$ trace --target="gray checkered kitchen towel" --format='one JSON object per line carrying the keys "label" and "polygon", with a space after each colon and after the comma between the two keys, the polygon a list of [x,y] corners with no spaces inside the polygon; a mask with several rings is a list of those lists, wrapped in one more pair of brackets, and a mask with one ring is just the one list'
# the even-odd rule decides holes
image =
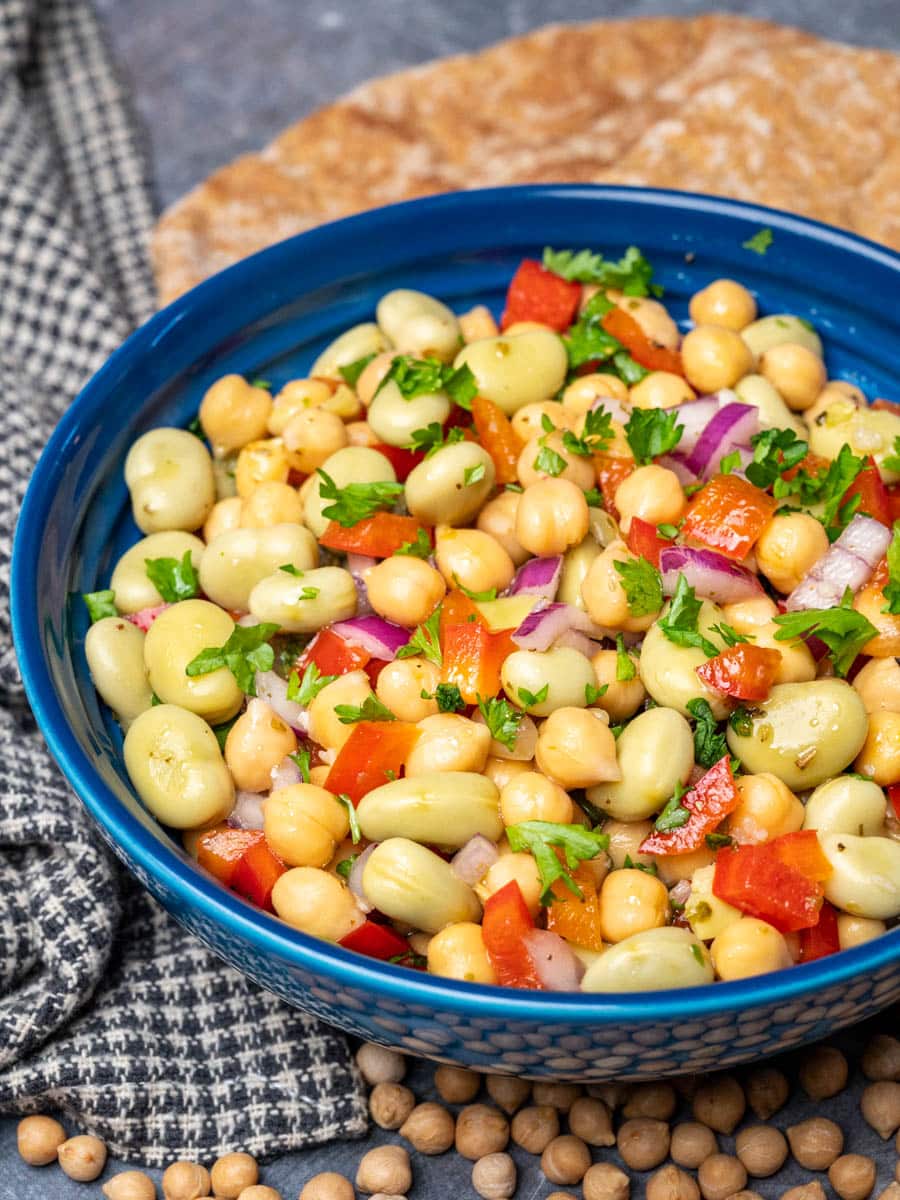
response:
{"label": "gray checkered kitchen towel", "polygon": [[124,86],[116,73],[89,0],[0,0],[0,789],[0,1109],[14,1113],[59,1108],[79,1126],[103,1137],[117,1155],[154,1166],[180,1156],[206,1158],[234,1148],[267,1155],[365,1131],[364,1105],[343,1038],[277,1001],[211,955],[120,872],[48,755],[28,715],[11,645],[8,599],[12,531],[25,486],[47,436],[82,383],[155,305],[144,243],[153,217],[148,174]]}

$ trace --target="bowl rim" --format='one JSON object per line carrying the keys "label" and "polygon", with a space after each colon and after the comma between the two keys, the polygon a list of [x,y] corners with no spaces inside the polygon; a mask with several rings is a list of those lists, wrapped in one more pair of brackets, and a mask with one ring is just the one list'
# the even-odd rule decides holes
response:
{"label": "bowl rim", "polygon": [[794,1000],[900,962],[900,927],[862,945],[819,960],[743,980],[684,988],[625,993],[533,992],[452,980],[373,960],[301,932],[244,901],[178,855],[175,849],[146,829],[96,773],[64,716],[45,660],[34,597],[38,589],[37,558],[30,548],[41,543],[45,520],[70,441],[83,423],[99,419],[109,386],[124,366],[142,358],[166,330],[186,319],[196,303],[237,290],[271,268],[287,244],[336,250],[348,232],[388,233],[426,214],[458,214],[474,206],[542,201],[593,200],[720,216],[797,235],[895,271],[900,282],[900,254],[875,242],[818,221],[747,202],[668,189],[586,184],[526,184],[446,193],[384,206],[307,230],[264,249],[205,280],[151,317],[121,345],[79,392],[52,433],[33,472],[20,510],[13,546],[10,593],[13,640],[27,697],[47,745],[69,784],[123,858],[138,864],[176,903],[252,945],[257,953],[343,986],[369,990],[403,1003],[437,1007],[481,1019],[544,1021],[548,1018],[602,1025],[687,1020]]}

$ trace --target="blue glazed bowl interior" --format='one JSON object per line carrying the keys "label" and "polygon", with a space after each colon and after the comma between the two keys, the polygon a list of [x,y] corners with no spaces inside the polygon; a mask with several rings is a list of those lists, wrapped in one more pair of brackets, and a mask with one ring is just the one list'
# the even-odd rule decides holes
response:
{"label": "blue glazed bowl interior", "polygon": [[[762,314],[788,312],[809,319],[823,336],[829,375],[856,382],[868,397],[899,395],[900,357],[900,256],[850,235],[770,210],[676,192],[580,186],[545,186],[462,193],[393,206],[299,235],[222,273],[165,309],[134,335],[87,385],[56,430],[34,474],[18,525],[13,564],[13,618],[17,649],[30,701],[55,758],[114,849],[168,907],[224,956],[288,1000],[366,1036],[397,1041],[401,1034],[373,1027],[346,998],[346,988],[373,997],[371,1005],[551,1027],[556,1023],[631,1028],[770,1006],[893,967],[897,987],[883,990],[882,1004],[900,994],[900,931],[832,958],[748,981],[677,991],[608,996],[516,992],[449,981],[370,961],[296,932],[207,879],[139,806],[123,768],[120,731],[90,685],[83,648],[88,619],[79,593],[105,587],[117,557],[140,536],[132,521],[121,467],[133,439],[156,425],[187,425],[210,383],[228,371],[271,381],[274,389],[304,373],[322,348],[349,325],[372,318],[377,299],[392,287],[412,287],[434,294],[459,311],[483,302],[499,315],[508,282],[522,256],[539,256],[543,246],[595,248],[617,258],[629,244],[638,244],[653,264],[671,313],[684,325],[690,295],[716,277],[733,276],[758,294]],[[422,1050],[484,1066],[475,1052],[426,1042]],[[773,230],[773,243],[764,257],[741,245],[763,226]],[[804,1036],[820,1036],[835,1024],[827,1015]]]}

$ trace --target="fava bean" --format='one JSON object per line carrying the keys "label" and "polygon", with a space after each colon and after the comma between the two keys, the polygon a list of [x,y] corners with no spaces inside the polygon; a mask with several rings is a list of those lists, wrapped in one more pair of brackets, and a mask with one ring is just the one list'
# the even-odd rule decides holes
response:
{"label": "fava bean", "polygon": [[[677,645],[667,639],[660,625],[656,623],[647,631],[641,649],[639,668],[641,680],[649,695],[659,704],[679,712],[685,716],[689,715],[688,704],[692,699],[701,698],[707,701],[716,719],[722,720],[729,715],[730,705],[720,694],[705,685],[698,676],[696,669],[708,660],[703,648]],[[723,620],[722,609],[708,601],[703,601],[698,617],[697,625],[700,632],[715,646],[722,640],[712,628]]]}
{"label": "fava bean", "polygon": [[474,374],[479,394],[497,404],[508,416],[528,404],[545,400],[557,392],[564,382],[568,367],[567,355],[561,338],[552,332],[541,329],[515,335],[484,339],[464,347],[453,362],[455,366],[467,365]]}
{"label": "fava bean", "polygon": [[114,569],[109,586],[114,591],[116,607],[121,613],[134,613],[146,608],[156,607],[164,603],[164,598],[147,575],[147,560],[170,558],[180,563],[186,553],[190,552],[193,568],[198,568],[205,549],[202,540],[192,534],[177,530],[172,530],[152,534],[140,540],[120,557]]}
{"label": "fava bean", "polygon": [[661,809],[674,793],[675,787],[686,783],[694,763],[694,748],[691,727],[682,715],[670,708],[656,707],[637,715],[624,729],[617,742],[617,754],[621,780],[617,782],[605,782],[588,790],[587,795],[590,802],[617,820],[628,821],[642,820]]}
{"label": "fava bean", "polygon": [[281,523],[265,529],[240,529],[228,531],[211,540],[203,552],[199,565],[200,585],[205,594],[224,609],[236,612],[248,611],[250,595],[257,584],[277,571],[282,565],[289,565],[302,572],[312,570],[318,564],[318,545],[309,530],[297,524]]}
{"label": "fava bean", "polygon": [[166,704],[178,705],[199,715],[214,725],[227,720],[237,712],[243,700],[243,694],[230,670],[224,666],[202,675],[188,676],[186,670],[189,663],[206,648],[223,646],[234,630],[236,624],[225,611],[206,600],[190,599],[172,605],[158,616],[145,636],[144,657],[150,685],[154,693]]}
{"label": "fava bean", "polygon": [[851,401],[839,400],[824,410],[809,426],[809,445],[811,452],[834,460],[845,443],[849,445],[854,454],[873,457],[886,484],[900,482],[900,473],[886,466],[884,460],[892,454],[895,440],[900,434],[900,416],[890,411],[873,409],[869,407],[857,408]]}
{"label": "fava bean", "polygon": [[357,609],[358,595],[353,578],[347,569],[336,567],[319,567],[304,572],[298,577],[279,569],[258,582],[250,593],[248,604],[250,613],[262,622],[274,622],[287,632],[300,633],[314,633],[330,622],[344,620],[354,615]]}
{"label": "fava bean", "polygon": [[405,487],[406,504],[411,514],[426,524],[462,525],[473,519],[494,487],[496,473],[493,462],[486,450],[472,442],[462,442],[446,445],[417,465],[408,476]]}
{"label": "fava bean", "polygon": [[[478,833],[496,843],[504,830],[499,811],[499,793],[497,787],[483,775],[470,771],[445,772],[435,770],[387,783],[366,793],[356,809],[362,835],[373,842],[403,836],[414,841],[456,848],[462,846]],[[429,720],[447,719],[449,713]]]}
{"label": "fava bean", "polygon": [[452,404],[444,392],[438,392],[418,395],[410,399],[404,398],[395,380],[390,380],[378,390],[369,407],[367,419],[370,427],[380,442],[395,446],[409,446],[412,442],[413,431],[426,428],[430,424],[435,422],[442,425],[449,415]]}
{"label": "fava bean", "polygon": [[465,922],[477,922],[481,914],[481,906],[473,890],[454,874],[449,864],[432,851],[404,837],[391,837],[379,844],[371,854],[363,870],[362,887],[369,901],[391,919],[404,922],[429,933],[436,934],[449,925]]}
{"label": "fava bean", "polygon": [[776,314],[761,318],[744,327],[741,331],[741,336],[756,357],[760,357],[767,351],[777,346],[788,343],[800,344],[821,357],[823,353],[822,342],[818,335],[806,320],[789,314]]}
{"label": "fava bean", "polygon": [[900,842],[881,836],[859,836],[843,833],[827,833],[819,836],[821,848],[832,867],[832,873],[824,883],[826,898],[838,908],[851,915],[876,920],[888,920],[900,916]]}
{"label": "fava bean", "polygon": [[[507,656],[501,667],[501,680],[503,688],[510,701],[534,716],[548,716],[557,709],[565,707],[582,708],[587,707],[586,688],[595,686],[595,675],[590,660],[578,651],[567,646],[543,651],[518,650]],[[529,700],[528,695],[542,698]]]}
{"label": "fava bean", "polygon": [[309,371],[311,377],[342,380],[339,367],[347,366],[371,354],[378,354],[391,348],[390,340],[378,325],[371,321],[353,326],[340,335],[325,348],[315,361]]}
{"label": "fava bean", "polygon": [[644,930],[626,938],[606,950],[586,972],[580,988],[587,992],[631,992],[695,986],[713,982],[712,964],[706,947],[689,930],[668,926]]}
{"label": "fava bean", "polygon": [[792,413],[772,382],[760,374],[748,374],[738,381],[733,388],[741,403],[754,406],[758,409],[760,423],[763,428],[791,429],[801,440],[807,440],[807,431],[803,420]]}
{"label": "fava bean", "polygon": [[456,315],[442,302],[423,292],[410,289],[396,289],[382,296],[376,308],[376,318],[379,326],[385,335],[401,352],[419,357],[432,357],[447,363],[457,351],[462,340],[462,335]]}
{"label": "fava bean", "polygon": [[128,621],[117,617],[108,617],[92,624],[87,633],[85,641],[85,654],[93,683],[103,700],[126,726],[141,713],[151,707],[152,695],[144,660],[144,632]]}
{"label": "fava bean", "polygon": [[211,458],[202,441],[187,431],[174,428],[157,428],[143,435],[133,443],[125,461],[125,480],[130,492],[134,520],[143,533],[148,534],[168,530],[192,531],[203,525],[216,500],[216,492]]}
{"label": "fava bean", "polygon": [[[359,446],[347,446],[331,455],[321,466],[320,470],[327,474],[339,490],[355,483],[396,482],[396,474],[392,465],[384,455],[371,448]],[[322,479],[316,475],[304,497],[304,519],[307,526],[318,539],[323,535],[329,524],[329,518],[323,515],[322,511],[334,502],[323,498],[320,494]]]}
{"label": "fava bean", "polygon": [[868,835],[877,835],[882,831],[886,810],[886,799],[882,790],[877,784],[850,776],[842,775],[823,783],[815,789],[806,804],[803,827],[822,833]]}

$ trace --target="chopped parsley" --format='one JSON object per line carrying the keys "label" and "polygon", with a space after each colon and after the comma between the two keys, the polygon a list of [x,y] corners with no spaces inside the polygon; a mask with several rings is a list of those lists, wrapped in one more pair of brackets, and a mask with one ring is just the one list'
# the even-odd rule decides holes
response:
{"label": "chopped parsley", "polygon": [[258,378],[251,381],[251,386],[257,388],[264,390],[271,391],[272,387],[271,381],[259,378]]}
{"label": "chopped parsley", "polygon": [[114,591],[108,589],[89,593],[84,593],[82,597],[87,608],[91,622],[94,623],[106,617],[115,617],[119,615],[115,605],[115,596]]}
{"label": "chopped parsley", "polygon": [[331,477],[318,467],[316,472],[320,477],[320,495],[323,500],[335,501],[322,509],[322,516],[335,521],[343,527],[349,528],[378,511],[388,508],[403,494],[404,488],[402,484],[391,482],[353,483],[339,489]]}
{"label": "chopped parsley", "polygon": [[351,856],[338,862],[335,867],[336,873],[344,879],[348,879],[353,869],[354,864],[360,856],[358,853],[349,855]]}
{"label": "chopped parsley", "polygon": [[882,464],[885,469],[896,473],[900,473],[900,435],[894,438],[893,454],[884,457]]}
{"label": "chopped parsley", "polygon": [[476,602],[485,602],[497,599],[497,587],[480,591],[476,591],[468,588],[463,585],[455,573],[453,579],[455,587],[470,599]]}
{"label": "chopped parsley", "polygon": [[866,460],[853,454],[851,448],[845,443],[828,467],[811,475],[804,469],[800,469],[792,481],[776,480],[773,486],[773,494],[777,499],[795,494],[803,506],[822,505],[822,511],[819,517],[831,541],[835,540],[850,521],[860,506],[860,495],[855,495],[845,502],[845,494],[866,465]]}
{"label": "chopped parsley", "polygon": [[220,647],[206,647],[186,665],[185,674],[190,677],[202,676],[221,668],[226,668],[231,672],[241,690],[247,695],[256,696],[255,673],[271,670],[274,660],[274,651],[268,640],[279,630],[278,624],[262,622],[254,626],[243,627],[236,625],[226,642]]}
{"label": "chopped parsley", "polygon": [[822,610],[805,610],[774,616],[773,621],[781,627],[775,635],[775,640],[782,641],[814,635],[827,646],[836,672],[841,677],[845,676],[862,648],[878,631],[866,617],[852,608],[853,593],[847,589],[839,607]]}
{"label": "chopped parsley", "polygon": [[702,649],[708,657],[715,657],[719,652],[718,648],[698,631],[698,617],[703,603],[697,600],[694,589],[689,586],[684,575],[679,573],[677,586],[667,614],[658,621],[659,627],[667,639],[675,645]]}
{"label": "chopped parsley", "polygon": [[[592,831],[579,824],[564,824],[541,821],[528,821],[505,828],[510,847],[514,852],[530,851],[534,857],[542,883],[541,904],[551,904],[554,898],[552,887],[558,879],[577,897],[583,898],[583,893],[569,873],[577,868],[580,863],[594,858],[609,846],[609,837],[598,830]],[[554,847],[562,848],[565,865],[555,851]]]}
{"label": "chopped parsley", "polygon": [[164,601],[171,603],[195,597],[199,592],[199,576],[192,563],[190,550],[186,550],[180,561],[174,558],[164,557],[153,559],[145,559],[145,566],[147,577],[157,590]]}
{"label": "chopped parsley", "polygon": [[577,251],[569,250],[554,250],[550,247],[545,248],[543,254],[543,267],[571,282],[594,283],[621,290],[625,295],[633,296],[662,295],[663,289],[652,282],[653,268],[636,246],[629,246],[618,262],[604,259],[602,254],[585,249]]}
{"label": "chopped parsley", "polygon": [[896,521],[893,527],[893,537],[886,554],[889,579],[883,589],[883,593],[886,604],[883,608],[882,612],[894,615],[900,614],[900,521]]}
{"label": "chopped parsley", "polygon": [[751,736],[753,732],[753,721],[755,716],[758,715],[757,710],[750,709],[740,704],[732,713],[728,719],[728,723],[733,730],[740,736],[745,737]]}
{"label": "chopped parsley", "polygon": [[594,686],[589,683],[585,685],[585,696],[586,704],[590,706],[605,695],[609,687],[608,683],[600,686]]}
{"label": "chopped parsley", "polygon": [[658,868],[657,863],[652,861],[648,863],[638,862],[633,861],[630,856],[626,854],[623,863],[622,869],[631,869],[640,871],[656,877],[658,876]]}
{"label": "chopped parsley", "polygon": [[616,668],[616,678],[617,682],[626,682],[634,679],[636,674],[636,669],[633,661],[625,648],[623,635],[620,632],[616,637],[617,663]]}
{"label": "chopped parsley", "polygon": [[621,343],[603,328],[598,318],[585,310],[578,322],[574,324],[563,338],[571,371],[589,362],[605,362],[614,358],[617,353],[624,352]]}
{"label": "chopped parsley", "polygon": [[629,353],[623,349],[616,352],[613,356],[613,365],[620,378],[630,387],[638,383],[652,372],[635,361]]}
{"label": "chopped parsley", "polygon": [[705,959],[703,950],[699,944],[695,942],[692,942],[690,948],[693,956],[700,966],[705,966]]}
{"label": "chopped parsley", "polygon": [[562,435],[562,443],[564,448],[571,453],[581,456],[588,457],[604,449],[614,437],[611,414],[602,406],[585,412],[584,425],[580,437],[567,429]]}
{"label": "chopped parsley", "polygon": [[397,658],[405,658],[420,654],[439,667],[443,665],[439,634],[440,608],[439,606],[424,623],[416,628],[408,643],[397,651]]}
{"label": "chopped parsley", "polygon": [[621,579],[629,610],[632,616],[639,617],[659,612],[663,604],[662,582],[660,572],[646,559],[641,557],[624,561],[614,560],[614,566]]}
{"label": "chopped parsley", "polygon": [[311,752],[308,747],[302,747],[295,752],[288,755],[298,768],[300,772],[302,782],[306,783],[310,783],[310,770]]}
{"label": "chopped parsley", "polygon": [[548,446],[542,446],[533,463],[533,470],[543,472],[552,477],[559,477],[568,465],[565,458]]}
{"label": "chopped parsley", "polygon": [[338,367],[338,369],[345,382],[351,387],[355,388],[361,374],[372,360],[376,357],[376,353],[371,353],[346,365]]}
{"label": "chopped parsley", "polygon": [[657,533],[662,537],[669,540],[674,540],[678,535],[680,531],[679,526],[668,523],[663,523],[657,526]]}
{"label": "chopped parsley", "polygon": [[295,577],[303,577],[304,572],[292,564],[287,563],[279,566],[279,570]]}
{"label": "chopped parsley", "polygon": [[406,355],[398,355],[393,360],[389,369],[376,391],[376,395],[391,381],[395,382],[403,398],[410,401],[417,396],[445,392],[454,403],[467,410],[471,408],[471,402],[478,390],[473,373],[465,363],[457,369],[434,358],[420,359]]}
{"label": "chopped parsley", "polygon": [[724,621],[718,624],[711,626],[711,631],[717,634],[721,639],[726,647],[733,647],[739,644],[749,644],[754,638],[740,634]]}
{"label": "chopped parsley", "polygon": [[199,417],[197,414],[186,426],[186,430],[201,440],[205,440],[205,437]]}
{"label": "chopped parsley", "polygon": [[380,701],[374,693],[370,692],[361,706],[345,705],[334,705],[334,711],[341,724],[353,724],[363,721],[384,722],[397,720],[395,714]]}
{"label": "chopped parsley", "polygon": [[741,463],[741,455],[739,451],[735,450],[721,458],[719,471],[723,475],[728,475],[740,467]]}
{"label": "chopped parsley", "polygon": [[432,422],[427,426],[412,431],[412,441],[409,448],[414,451],[424,451],[426,459],[445,446],[455,444],[465,439],[463,431],[458,425],[451,428],[444,437],[443,426],[437,422]]}
{"label": "chopped parsley", "polygon": [[742,243],[742,247],[755,253],[761,256],[765,255],[772,244],[774,239],[773,233],[770,228],[762,228],[753,235]]}
{"label": "chopped parsley", "polygon": [[602,494],[599,489],[595,488],[584,493],[585,497],[585,500],[589,507],[601,507],[603,503],[603,499]]}
{"label": "chopped parsley", "polygon": [[430,540],[425,530],[419,527],[415,542],[404,542],[394,553],[398,555],[407,556],[414,556],[423,559],[429,558],[432,553],[432,548]]}
{"label": "chopped parsley", "polygon": [[509,750],[514,749],[519,726],[524,716],[523,712],[515,708],[506,700],[495,698],[485,700],[478,696],[478,707],[491,734],[492,739],[503,745]]}
{"label": "chopped parsley", "polygon": [[549,690],[549,684],[545,684],[539,691],[535,693],[523,687],[519,687],[517,691],[520,701],[527,707],[531,707],[543,703],[547,698]]}
{"label": "chopped parsley", "polygon": [[691,812],[681,804],[681,799],[687,793],[680,785],[676,785],[675,793],[660,813],[654,824],[655,830],[659,832],[668,832],[683,827],[690,819]]}
{"label": "chopped parsley", "polygon": [[463,474],[464,487],[470,487],[484,479],[486,469],[484,463],[479,463],[473,466],[465,468]]}
{"label": "chopped parsley", "polygon": [[766,490],[788,470],[798,465],[808,452],[808,443],[797,438],[792,429],[766,429],[752,436],[750,440],[753,451],[753,461],[747,465],[745,472],[747,479],[757,487]]}
{"label": "chopped parsley", "polygon": [[351,840],[354,845],[358,844],[362,837],[355,807],[350,797],[345,792],[335,796],[336,802],[346,809],[348,816]]}
{"label": "chopped parsley", "polygon": [[730,835],[726,834],[712,832],[705,835],[705,841],[708,848],[716,850],[726,847],[730,847],[734,845],[734,840]]}
{"label": "chopped parsley", "polygon": [[310,661],[305,670],[301,681],[297,670],[292,670],[289,677],[286,697],[289,701],[298,703],[307,707],[312,701],[324,688],[337,679],[338,675],[322,675],[316,663]]}
{"label": "chopped parsley", "polygon": [[678,444],[684,431],[684,426],[678,424],[678,410],[650,409],[634,408],[625,427],[625,435],[636,461],[640,465],[646,465],[652,462],[654,458],[668,453]]}
{"label": "chopped parsley", "polygon": [[697,764],[709,769],[722,759],[728,752],[727,740],[724,732],[719,732],[718,725],[708,701],[699,697],[688,701],[686,708],[696,722],[693,735],[694,743],[694,757]]}
{"label": "chopped parsley", "polygon": [[466,707],[457,684],[439,683],[433,694],[429,693],[423,688],[420,693],[422,699],[436,699],[440,712],[448,712],[452,713],[461,711]]}
{"label": "chopped parsley", "polygon": [[[304,586],[296,598],[298,600],[310,600],[318,597],[320,589],[312,586]],[[297,578],[302,578],[305,572],[297,568],[291,564],[284,564],[279,567],[279,570]]]}

